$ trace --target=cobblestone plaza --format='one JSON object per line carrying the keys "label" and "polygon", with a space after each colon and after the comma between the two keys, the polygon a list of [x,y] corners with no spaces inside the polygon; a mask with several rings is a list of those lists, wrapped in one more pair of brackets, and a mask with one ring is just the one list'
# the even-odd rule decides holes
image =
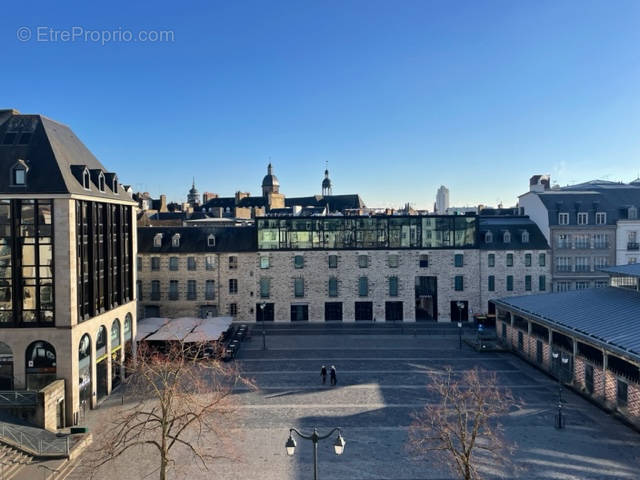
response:
{"label": "cobblestone plaza", "polygon": [[[340,426],[347,444],[344,453],[337,457],[332,451],[333,436],[319,444],[319,478],[410,480],[456,478],[439,465],[426,461],[413,461],[405,450],[410,414],[430,400],[425,387],[428,373],[450,365],[457,371],[477,366],[496,373],[501,384],[509,387],[524,404],[503,419],[507,438],[518,444],[513,467],[498,470],[490,460],[481,458],[482,471],[489,478],[556,479],[636,479],[640,460],[640,435],[582,398],[565,390],[566,429],[553,428],[558,388],[555,381],[509,353],[477,353],[466,346],[460,352],[456,336],[412,335],[278,335],[267,336],[267,351],[262,351],[262,339],[256,330],[252,339],[244,344],[238,361],[248,376],[253,377],[260,388],[257,392],[242,390],[236,392],[241,407],[238,412],[236,461],[222,460],[212,464],[208,472],[200,470],[188,456],[179,457],[169,478],[280,479],[307,479],[312,477],[312,444],[299,438],[295,456],[287,457],[284,446],[291,426],[309,434],[315,426],[321,434]],[[149,471],[154,454],[135,455],[100,473],[97,478],[143,478]],[[322,364],[337,367],[338,386],[321,385],[319,372]],[[85,478],[78,469],[68,479]]]}

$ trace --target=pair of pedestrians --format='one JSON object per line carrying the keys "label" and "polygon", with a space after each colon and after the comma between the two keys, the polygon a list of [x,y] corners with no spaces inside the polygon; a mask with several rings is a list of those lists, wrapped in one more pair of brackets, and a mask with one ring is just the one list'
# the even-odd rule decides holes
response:
{"label": "pair of pedestrians", "polygon": [[[336,368],[332,365],[330,368],[329,372],[330,378],[330,384],[334,386],[337,384]],[[322,384],[326,384],[327,370],[324,364],[321,368],[321,372]]]}

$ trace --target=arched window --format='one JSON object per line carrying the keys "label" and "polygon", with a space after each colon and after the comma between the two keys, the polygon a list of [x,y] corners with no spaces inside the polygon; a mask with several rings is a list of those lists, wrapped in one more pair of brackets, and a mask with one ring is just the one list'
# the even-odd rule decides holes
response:
{"label": "arched window", "polygon": [[163,235],[162,233],[157,233],[156,235],[155,233],[153,244],[154,242],[154,247],[161,247],[162,243],[162,239]]}
{"label": "arched window", "polygon": [[124,324],[124,340],[126,341],[131,340],[132,336],[132,315],[128,312],[125,317]]}
{"label": "arched window", "polygon": [[175,247],[179,247],[180,245],[180,234],[177,233],[173,235],[172,240],[172,246]]}
{"label": "arched window", "polygon": [[120,337],[120,323],[119,319],[115,319],[112,325],[111,330],[111,349],[112,351],[117,348],[121,344]]}
{"label": "arched window", "polygon": [[209,235],[208,236],[207,243],[208,247],[215,247],[215,235],[211,234]]}
{"label": "arched window", "polygon": [[18,160],[11,168],[10,179],[12,186],[25,186],[27,182],[27,173],[29,169],[26,163],[22,160]]}
{"label": "arched window", "polygon": [[54,347],[49,343],[45,341],[35,341],[28,346],[25,353],[25,364],[26,384],[27,390],[39,390],[47,385],[52,381],[56,379],[56,352]]}
{"label": "arched window", "polygon": [[98,178],[98,186],[100,191],[103,192],[105,191],[105,177],[103,173],[101,172],[100,171]]}
{"label": "arched window", "polygon": [[529,243],[529,233],[528,231],[524,231],[523,230],[521,239],[522,243]]}
{"label": "arched window", "polygon": [[79,379],[79,390],[81,403],[89,403],[91,398],[91,339],[88,334],[84,334],[80,339],[78,351],[79,373],[78,377]]}
{"label": "arched window", "polygon": [[83,182],[83,188],[87,190],[90,190],[90,175],[88,169],[85,169],[82,176]]}
{"label": "arched window", "polygon": [[108,352],[106,351],[107,339],[107,332],[105,326],[100,326],[97,336],[96,343],[96,354],[97,360],[104,356]]}
{"label": "arched window", "polygon": [[13,353],[10,346],[0,341],[0,390],[13,390],[13,379],[14,375],[13,370]]}
{"label": "arched window", "polygon": [[634,206],[632,206],[628,208],[628,219],[632,220],[636,220],[638,215],[638,212],[636,207]]}
{"label": "arched window", "polygon": [[511,236],[510,232],[506,231],[505,231],[503,235],[503,242],[506,243],[510,243],[511,241]]}
{"label": "arched window", "polygon": [[492,233],[488,231],[488,232],[485,233],[485,243],[492,243],[493,241],[493,237]]}

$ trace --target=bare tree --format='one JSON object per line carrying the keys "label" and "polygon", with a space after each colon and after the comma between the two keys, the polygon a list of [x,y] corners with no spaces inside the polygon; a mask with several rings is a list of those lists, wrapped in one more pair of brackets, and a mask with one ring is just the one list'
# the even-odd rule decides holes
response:
{"label": "bare tree", "polygon": [[[232,393],[235,386],[241,385],[253,387],[250,381],[242,377],[233,364],[226,364],[214,358],[203,359],[205,344],[185,344],[173,341],[171,346],[162,353],[142,343],[138,348],[136,362],[128,367],[129,375],[124,384],[127,403],[115,409],[112,415],[104,423],[103,431],[95,436],[100,440],[88,461],[90,470],[94,473],[114,459],[128,452],[139,454],[139,449],[150,449],[158,454],[157,468],[160,480],[165,480],[170,464],[174,463],[174,449],[187,450],[205,470],[209,463],[217,458],[227,456],[224,446],[228,444],[229,431],[234,425],[234,409]],[[212,453],[203,444],[205,439],[209,448],[213,442],[224,445],[220,452]]]}
{"label": "bare tree", "polygon": [[499,462],[505,463],[515,447],[506,443],[498,417],[506,412],[515,402],[510,390],[499,387],[495,373],[480,370],[476,368],[465,371],[456,377],[451,368],[447,368],[445,374],[431,374],[428,390],[435,398],[433,403],[428,404],[420,411],[412,415],[413,420],[409,430],[408,449],[416,455],[432,457],[446,465],[450,470],[465,480],[477,480],[481,478],[477,468],[478,453],[483,452]]}

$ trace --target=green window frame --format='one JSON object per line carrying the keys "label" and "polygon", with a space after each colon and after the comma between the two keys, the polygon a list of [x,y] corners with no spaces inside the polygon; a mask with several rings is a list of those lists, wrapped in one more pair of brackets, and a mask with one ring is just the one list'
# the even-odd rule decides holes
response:
{"label": "green window frame", "polygon": [[495,277],[494,275],[490,275],[488,278],[488,291],[492,291],[491,292],[495,291]]}
{"label": "green window frame", "polygon": [[337,277],[330,277],[328,283],[328,296],[331,297],[338,297],[338,281]]}
{"label": "green window frame", "polygon": [[455,291],[464,291],[464,277],[461,275],[457,275],[459,276],[455,276],[454,283],[454,287]]}
{"label": "green window frame", "polygon": [[396,276],[391,276],[388,281],[389,283],[389,296],[393,297],[397,297],[398,295],[398,277]]}
{"label": "green window frame", "polygon": [[454,266],[458,268],[460,268],[464,266],[464,255],[462,254],[455,254],[454,257]]}
{"label": "green window frame", "polygon": [[360,297],[364,297],[368,296],[369,292],[369,288],[368,277],[363,276],[359,278],[358,285],[358,292]]}
{"label": "green window frame", "polygon": [[514,285],[513,277],[512,275],[508,275],[506,278],[506,287],[507,291],[513,291]]}

